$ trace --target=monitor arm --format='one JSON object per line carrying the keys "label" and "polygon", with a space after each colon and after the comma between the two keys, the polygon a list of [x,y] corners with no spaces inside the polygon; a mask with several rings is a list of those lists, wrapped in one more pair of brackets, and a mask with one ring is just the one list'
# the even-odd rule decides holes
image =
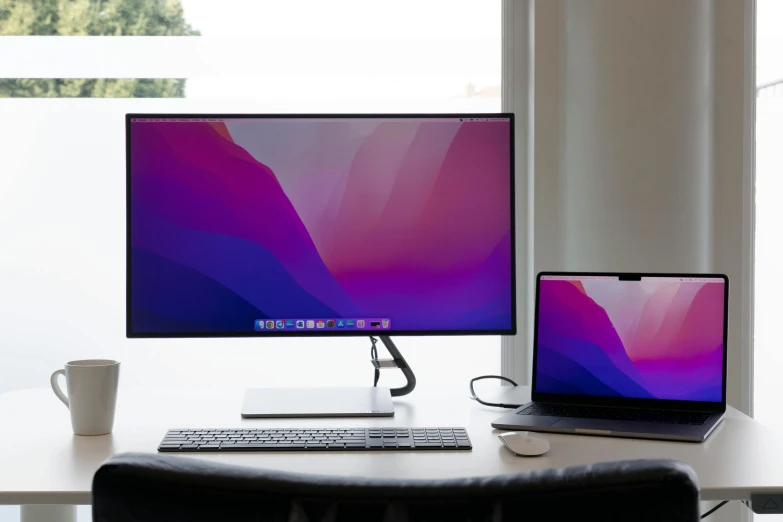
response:
{"label": "monitor arm", "polygon": [[391,368],[399,368],[407,379],[407,383],[402,387],[390,389],[391,396],[395,397],[406,395],[412,392],[416,384],[416,379],[414,374],[407,362],[389,336],[378,336],[392,357],[392,359],[372,359],[372,363],[377,370]]}

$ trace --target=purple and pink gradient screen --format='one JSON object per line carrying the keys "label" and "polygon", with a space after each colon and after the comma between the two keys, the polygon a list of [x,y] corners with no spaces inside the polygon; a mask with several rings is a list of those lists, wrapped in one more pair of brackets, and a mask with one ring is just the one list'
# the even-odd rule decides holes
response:
{"label": "purple and pink gradient screen", "polygon": [[488,118],[471,122],[453,118],[242,118],[207,121],[131,119],[130,130],[130,334],[168,334],[252,332],[258,319],[388,317],[393,331],[507,331],[512,329],[511,133],[509,118]]}
{"label": "purple and pink gradient screen", "polygon": [[617,277],[542,276],[539,284],[537,353],[536,360],[536,389],[538,393],[716,402],[722,401],[725,282],[719,278],[644,278],[640,281],[620,281]]}

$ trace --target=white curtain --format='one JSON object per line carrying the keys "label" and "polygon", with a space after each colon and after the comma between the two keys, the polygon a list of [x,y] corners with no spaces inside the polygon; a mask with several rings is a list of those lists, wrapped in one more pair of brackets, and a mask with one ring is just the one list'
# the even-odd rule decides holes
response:
{"label": "white curtain", "polygon": [[520,331],[516,344],[504,344],[504,373],[526,382],[531,366],[533,274],[542,270],[573,270],[723,272],[730,277],[730,302],[728,402],[735,407],[750,412],[752,237],[753,0],[551,0],[507,1],[504,12],[504,105],[517,113],[517,187],[518,215]]}

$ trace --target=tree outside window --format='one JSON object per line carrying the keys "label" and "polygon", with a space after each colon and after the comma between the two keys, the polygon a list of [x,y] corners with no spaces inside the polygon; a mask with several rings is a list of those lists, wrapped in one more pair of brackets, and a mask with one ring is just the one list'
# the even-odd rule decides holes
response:
{"label": "tree outside window", "polygon": [[[180,0],[0,0],[0,36],[199,36],[199,32],[191,27],[185,20]],[[0,97],[55,97],[95,97],[180,98],[185,94],[185,79],[131,78],[108,79],[104,78],[13,78],[0,80]]]}

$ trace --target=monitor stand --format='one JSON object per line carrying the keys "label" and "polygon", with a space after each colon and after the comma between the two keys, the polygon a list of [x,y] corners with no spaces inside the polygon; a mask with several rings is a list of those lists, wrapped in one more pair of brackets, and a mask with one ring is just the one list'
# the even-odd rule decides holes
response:
{"label": "monitor stand", "polygon": [[392,359],[375,359],[371,361],[376,369],[400,368],[408,382],[400,388],[366,387],[302,388],[266,388],[248,389],[245,394],[241,413],[243,418],[338,417],[361,417],[394,416],[392,397],[401,396],[411,393],[416,386],[416,379],[414,374],[392,340],[387,336],[379,337],[391,355]]}

